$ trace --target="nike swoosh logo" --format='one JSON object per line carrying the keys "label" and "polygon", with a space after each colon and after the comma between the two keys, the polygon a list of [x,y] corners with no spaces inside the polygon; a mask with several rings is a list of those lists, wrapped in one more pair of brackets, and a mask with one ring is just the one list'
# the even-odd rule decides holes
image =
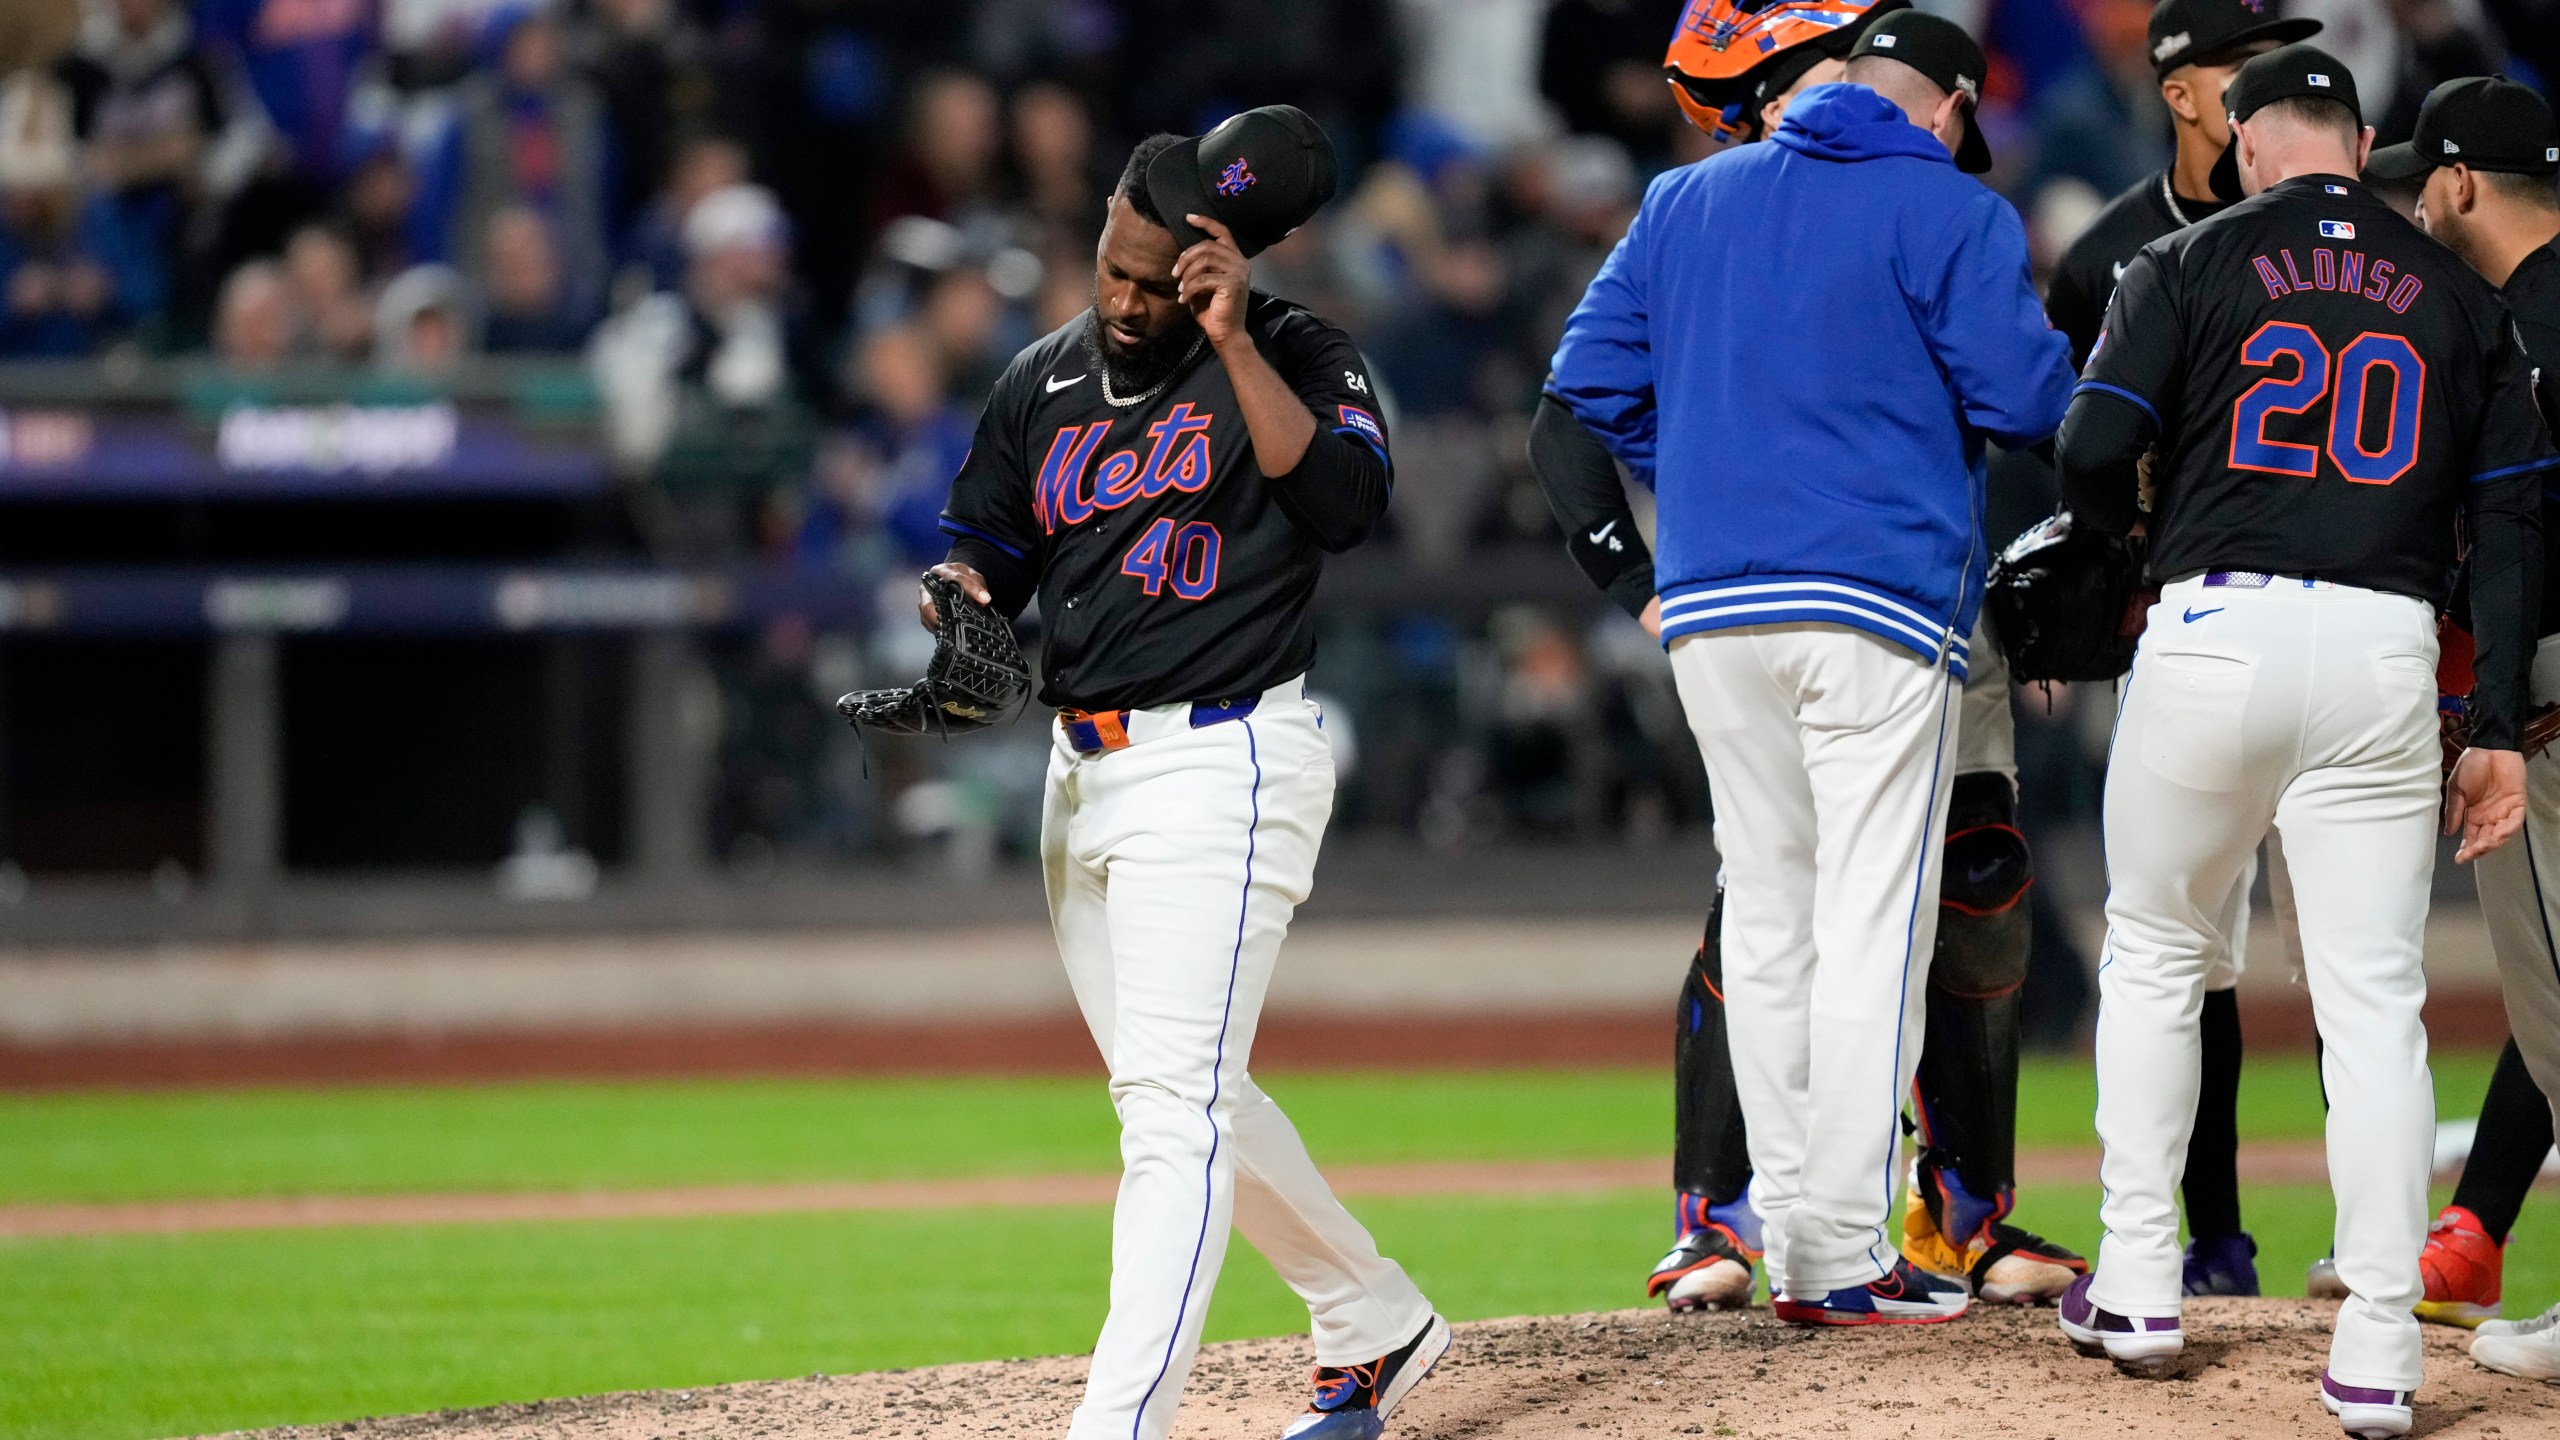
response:
{"label": "nike swoosh logo", "polygon": [[1046,380],[1046,393],[1054,393],[1081,383],[1088,375],[1080,374],[1063,380],[1054,377]]}
{"label": "nike swoosh logo", "polygon": [[1587,537],[1590,543],[1599,544],[1607,537],[1619,521],[1613,519],[1601,528],[1590,533]]}
{"label": "nike swoosh logo", "polygon": [[1967,871],[1968,883],[1978,886],[1986,883],[2002,870],[2003,861],[1995,859],[1978,865],[1968,866]]}
{"label": "nike swoosh logo", "polygon": [[2216,607],[2208,610],[2199,611],[2189,608],[2182,613],[2185,623],[2193,623],[2200,619],[2215,614],[2221,613],[2225,607]]}

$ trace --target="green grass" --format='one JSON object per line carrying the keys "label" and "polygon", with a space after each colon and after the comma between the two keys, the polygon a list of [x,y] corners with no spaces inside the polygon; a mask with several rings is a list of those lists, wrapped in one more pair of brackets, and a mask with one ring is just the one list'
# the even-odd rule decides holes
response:
{"label": "green grass", "polygon": [[[570,1394],[1078,1350],[1089,1344],[1104,1302],[1108,1214],[1093,1206],[983,1212],[851,1214],[0,1241],[0,1437],[143,1437]],[[1113,1121],[1097,1079],[568,1085],[0,1097],[0,1201],[576,1187],[1103,1170],[1115,1164]],[[1325,1163],[1648,1155],[1666,1150],[1670,1100],[1662,1073],[1649,1071],[1502,1074],[1285,1074],[1267,1078]],[[1635,1305],[1643,1272],[1668,1237],[1664,1197],[1639,1191],[1579,1197],[1375,1199],[1356,1207],[1447,1311],[1458,1318]],[[2244,1200],[2271,1290],[2298,1292],[2303,1267],[2328,1245],[2329,1197],[2318,1187],[2253,1187]],[[2307,1058],[2269,1055],[2250,1062],[2242,1133],[2264,1139],[2316,1137],[2321,1107]],[[2087,1146],[2093,1086],[2085,1065],[2038,1062],[2022,1085],[2022,1144]],[[1211,1315],[1213,1337],[1296,1330],[1304,1314],[1260,1260],[1238,1244]],[[2508,1267],[2508,1312],[2529,1313],[2560,1298],[2560,1197],[2529,1204]],[[2021,1196],[2021,1222],[2084,1249],[2095,1243],[2095,1190],[2041,1185]],[[2436,1065],[2443,1113],[2473,1113],[2490,1057],[2449,1054]]]}
{"label": "green grass", "polygon": [[[573,1394],[1082,1350],[1103,1310],[1108,1219],[1096,1206],[1051,1209],[253,1233],[0,1243],[0,1436],[116,1440]],[[1666,1237],[1666,1208],[1654,1192],[1591,1197],[1373,1199],[1356,1207],[1446,1312],[1459,1319],[1639,1305],[1641,1275]],[[2327,1245],[2329,1199],[2318,1187],[2258,1187],[2244,1197],[2271,1289],[2299,1291],[2302,1267]],[[1212,1338],[1289,1333],[1305,1314],[1258,1257],[1238,1242],[1210,1315]],[[2508,1273],[2509,1313],[2529,1313],[2560,1295],[2560,1198],[2530,1203]],[[2024,1222],[2082,1247],[2095,1241],[2094,1188],[2040,1187],[2021,1206]]]}
{"label": "green grass", "polygon": [[[771,1181],[1110,1171],[1117,1163],[1115,1122],[1098,1079],[827,1080],[34,1095],[0,1096],[0,1203],[101,1201],[205,1196],[602,1188]],[[1635,1156],[1668,1152],[1671,1096],[1663,1071],[1284,1074],[1266,1078],[1320,1153],[1339,1163]],[[2320,1134],[2320,1099],[2308,1056],[2263,1055],[2246,1068],[2240,1130],[2246,1138],[2307,1138]],[[2095,1086],[2085,1062],[2032,1061],[2021,1083],[2020,1144],[2088,1147]],[[2436,1059],[2441,1113],[2475,1114],[2493,1056],[2455,1052]]]}

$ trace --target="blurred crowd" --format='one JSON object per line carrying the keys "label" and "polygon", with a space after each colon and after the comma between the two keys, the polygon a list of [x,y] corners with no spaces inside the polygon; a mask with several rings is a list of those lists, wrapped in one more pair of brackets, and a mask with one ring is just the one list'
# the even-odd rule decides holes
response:
{"label": "blurred crowd", "polygon": [[[1562,320],[1632,215],[1648,175],[1702,156],[1659,71],[1682,0],[6,0],[0,12],[0,359],[206,353],[231,373],[360,364],[428,375],[485,356],[552,356],[593,376],[612,455],[645,494],[641,529],[661,559],[815,566],[896,586],[943,552],[935,520],[981,403],[1009,356],[1086,306],[1103,203],[1130,143],[1157,129],[1194,134],[1242,107],[1288,101],[1324,123],[1344,158],[1343,193],[1318,221],[1256,261],[1256,281],[1345,325],[1369,354],[1396,432],[1399,490],[1384,545],[1420,571],[1446,570],[1503,545],[1552,545],[1552,523],[1525,463],[1524,426]],[[1335,689],[1405,697],[1364,711],[1372,776],[1346,815],[1439,831],[1677,827],[1701,814],[1700,785],[1652,656],[1617,625],[1521,607],[1465,632],[1418,613],[1328,639]],[[2165,163],[2169,130],[2143,45],[2150,0],[1923,0],[1982,36],[1995,61],[1982,116],[2000,165],[1987,179],[2017,202],[2048,264],[2109,197]],[[2560,77],[2560,0],[2266,0],[2322,19],[2389,141],[2405,137],[2424,91],[2445,77],[2498,69],[2538,85]],[[738,832],[827,831],[819,721],[758,729],[732,767]],[[739,707],[797,706],[830,684],[911,661],[887,638],[829,665],[825,638],[789,632],[728,673]]]}

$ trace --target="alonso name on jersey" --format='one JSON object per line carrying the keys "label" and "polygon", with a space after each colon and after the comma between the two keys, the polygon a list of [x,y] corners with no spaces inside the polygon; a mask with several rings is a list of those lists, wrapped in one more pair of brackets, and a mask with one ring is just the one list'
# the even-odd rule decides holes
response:
{"label": "alonso name on jersey", "polygon": [[1105,397],[1080,342],[1082,317],[1023,351],[996,386],[941,522],[954,539],[951,556],[985,574],[1000,611],[1017,615],[1036,592],[1046,635],[1042,700],[1053,706],[1098,710],[1241,698],[1304,673],[1315,655],[1312,601],[1323,554],[1356,546],[1384,512],[1392,480],[1387,433],[1375,407],[1366,364],[1344,332],[1293,304],[1256,292],[1245,320],[1261,356],[1287,381],[1319,422],[1306,454],[1288,475],[1265,476],[1224,366],[1205,344],[1150,401],[1122,408]]}

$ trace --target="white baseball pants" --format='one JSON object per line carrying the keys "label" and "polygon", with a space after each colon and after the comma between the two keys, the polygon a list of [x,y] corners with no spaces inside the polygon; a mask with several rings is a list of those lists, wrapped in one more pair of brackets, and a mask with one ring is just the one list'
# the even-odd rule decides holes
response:
{"label": "white baseball pants", "polygon": [[1857,629],[1818,624],[1777,624],[1706,632],[1680,639],[1670,652],[1679,692],[1709,773],[1725,892],[1723,966],[1734,1069],[1755,1175],[1752,1199],[1764,1219],[1771,1276],[1791,1294],[1814,1296],[1884,1276],[1897,1261],[1900,1117],[1923,1033],[1923,995],[1934,939],[1960,686],[1944,668]]}
{"label": "white baseball pants", "polygon": [[2190,579],[2163,589],[2123,696],[2108,774],[2103,825],[2111,886],[2096,1045],[2104,1234],[2091,1299],[2133,1317],[2179,1314],[2181,1254],[2175,1194],[2197,1103],[2200,1001],[2231,897],[2270,826],[2280,833],[2297,906],[2306,978],[2324,1048],[2328,1160],[2337,1210],[2334,1256],[2352,1296],[2339,1312],[2329,1370],[2344,1385],[2412,1391],[2420,1382],[2421,1341],[2411,1307],[2419,1299],[2434,1108],[2422,1024],[2422,942],[2435,854],[2438,792],[2434,612],[2414,598],[2278,579],[2264,589],[2210,588]]}
{"label": "white baseball pants", "polygon": [[[2554,941],[2560,934],[2560,753],[2546,752],[2526,763],[2528,807],[2524,829],[2515,840],[2475,862],[2476,880],[2491,945],[2499,968],[2510,1029],[2529,1071],[2547,1099],[2560,1095],[2560,944]],[[2540,643],[2533,668],[2532,696],[2536,705],[2560,701],[2560,637],[2545,637]]]}
{"label": "white baseball pants", "polygon": [[1075,997],[1105,1059],[1121,1128],[1124,1171],[1114,1213],[1110,1305],[1069,1440],[1158,1440],[1170,1432],[1233,1225],[1242,1231],[1308,1305],[1319,1364],[1363,1364],[1410,1340],[1432,1313],[1427,1300],[1331,1193],[1284,1113],[1252,1083],[1247,1062],[1262,1004],[1293,909],[1308,893],[1335,789],[1334,761],[1316,709],[1295,680],[1267,692],[1250,717],[1191,729],[1188,705],[1133,712],[1129,748],[1084,757],[1059,738],[1049,766],[1043,824],[1043,863],[1054,928]]}

